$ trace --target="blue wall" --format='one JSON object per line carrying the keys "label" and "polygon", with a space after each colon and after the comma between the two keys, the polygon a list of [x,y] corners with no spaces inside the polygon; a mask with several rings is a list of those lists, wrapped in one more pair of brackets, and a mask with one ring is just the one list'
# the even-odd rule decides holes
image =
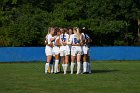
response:
{"label": "blue wall", "polygon": [[[0,50],[0,62],[11,62],[28,61],[45,61],[46,59],[45,54],[44,47],[1,47]],[[140,47],[91,47],[90,52],[91,60],[140,60]]]}
{"label": "blue wall", "polygon": [[92,47],[90,51],[91,54],[90,54],[92,58],[90,59],[94,60],[92,59],[97,60],[140,60],[140,47]]}
{"label": "blue wall", "polygon": [[0,50],[0,62],[14,62],[18,61],[16,62],[23,61],[45,61],[46,57],[45,59],[44,50],[44,48],[42,47],[1,47]]}

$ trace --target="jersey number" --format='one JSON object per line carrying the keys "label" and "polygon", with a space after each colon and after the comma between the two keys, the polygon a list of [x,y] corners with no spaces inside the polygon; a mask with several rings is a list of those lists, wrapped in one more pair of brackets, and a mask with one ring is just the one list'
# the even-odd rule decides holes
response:
{"label": "jersey number", "polygon": [[74,42],[76,45],[77,42],[77,38],[74,38]]}

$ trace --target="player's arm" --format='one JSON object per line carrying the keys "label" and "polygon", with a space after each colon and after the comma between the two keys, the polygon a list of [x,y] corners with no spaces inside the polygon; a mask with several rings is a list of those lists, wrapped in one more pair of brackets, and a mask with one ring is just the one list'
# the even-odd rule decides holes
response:
{"label": "player's arm", "polygon": [[46,46],[48,43],[48,41],[46,39],[44,43],[45,43]]}
{"label": "player's arm", "polygon": [[83,34],[81,34],[80,43],[81,47],[82,46],[85,44],[85,39]]}
{"label": "player's arm", "polygon": [[58,37],[56,36],[55,36],[51,38],[50,41],[52,42]]}
{"label": "player's arm", "polygon": [[72,43],[72,34],[68,39],[67,45],[71,45]]}
{"label": "player's arm", "polygon": [[64,45],[67,45],[67,42],[62,41],[63,46]]}
{"label": "player's arm", "polygon": [[49,36],[46,35],[44,43],[45,43],[46,46],[48,44],[48,40],[47,37]]}

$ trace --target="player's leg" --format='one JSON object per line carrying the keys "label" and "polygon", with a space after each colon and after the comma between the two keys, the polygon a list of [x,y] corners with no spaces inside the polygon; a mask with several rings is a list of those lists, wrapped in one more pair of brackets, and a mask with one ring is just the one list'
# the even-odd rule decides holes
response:
{"label": "player's leg", "polygon": [[65,46],[61,46],[60,49],[60,53],[62,65],[63,72],[64,71],[65,63]]}
{"label": "player's leg", "polygon": [[62,64],[62,68],[64,72],[64,68],[65,64],[64,66],[65,62],[64,51],[60,51],[60,55]]}
{"label": "player's leg", "polygon": [[80,72],[83,72],[83,55],[81,55],[81,62],[80,60],[81,64],[81,67]]}
{"label": "player's leg", "polygon": [[71,70],[71,74],[73,74],[75,62],[75,55],[71,55],[71,64],[70,68]]}
{"label": "player's leg", "polygon": [[53,65],[54,61],[54,56],[52,56],[52,59],[50,63],[50,67],[48,69],[48,73],[53,73],[54,71]]}
{"label": "player's leg", "polygon": [[61,57],[60,57],[57,70],[57,73],[60,73],[61,71],[61,64],[60,66]]}
{"label": "player's leg", "polygon": [[54,50],[55,58],[55,62],[54,69],[54,73],[55,73],[59,72],[56,70],[58,70],[58,66],[60,57],[60,54],[59,47],[56,47],[56,45]]}
{"label": "player's leg", "polygon": [[82,49],[82,48],[83,47],[79,46],[77,48],[78,53],[77,51],[77,74],[80,74],[81,72],[81,55],[83,54]]}
{"label": "player's leg", "polygon": [[71,51],[71,67],[70,65],[71,74],[73,74],[74,67],[75,63],[76,53],[76,48],[72,46]]}
{"label": "player's leg", "polygon": [[69,46],[65,51],[65,61],[64,74],[68,73],[67,72],[67,70],[69,62],[70,50]]}
{"label": "player's leg", "polygon": [[59,62],[60,55],[58,54],[56,55],[55,56],[55,64],[54,69],[54,73],[57,73]]}
{"label": "player's leg", "polygon": [[86,73],[87,71],[88,64],[87,59],[87,54],[84,54],[83,57],[83,73]]}
{"label": "player's leg", "polygon": [[89,48],[87,46],[83,46],[83,54],[84,52],[83,57],[83,73],[87,73],[88,71],[88,56]]}
{"label": "player's leg", "polygon": [[68,73],[67,72],[67,70],[69,62],[69,55],[66,55],[65,58],[65,63],[64,74]]}
{"label": "player's leg", "polygon": [[48,68],[52,69],[51,68],[51,64],[50,63],[52,59],[52,55],[48,55],[47,57],[47,61],[45,65],[45,71],[46,75],[48,72]]}
{"label": "player's leg", "polygon": [[64,73],[65,63],[65,57],[63,56],[61,56],[62,66],[63,71]]}
{"label": "player's leg", "polygon": [[77,54],[77,73],[75,74],[80,74],[81,64],[81,55],[79,54]]}
{"label": "player's leg", "polygon": [[45,53],[47,57],[47,60],[45,66],[45,72],[47,75],[48,71],[49,66],[51,69],[50,63],[52,59],[52,48],[48,47],[45,48]]}

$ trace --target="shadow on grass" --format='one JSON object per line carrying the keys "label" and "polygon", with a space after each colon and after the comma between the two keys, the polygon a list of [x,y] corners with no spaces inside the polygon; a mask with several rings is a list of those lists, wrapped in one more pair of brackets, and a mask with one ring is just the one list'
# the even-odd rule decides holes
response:
{"label": "shadow on grass", "polygon": [[[99,73],[109,73],[114,72],[118,72],[120,70],[99,70],[95,69],[97,70],[92,70],[92,73],[90,74]],[[72,73],[74,73],[78,72],[74,70],[74,72]],[[70,73],[70,71],[67,72]],[[61,73],[63,73],[62,71]]]}
{"label": "shadow on grass", "polygon": [[116,72],[120,70],[92,70],[92,73],[105,73]]}

